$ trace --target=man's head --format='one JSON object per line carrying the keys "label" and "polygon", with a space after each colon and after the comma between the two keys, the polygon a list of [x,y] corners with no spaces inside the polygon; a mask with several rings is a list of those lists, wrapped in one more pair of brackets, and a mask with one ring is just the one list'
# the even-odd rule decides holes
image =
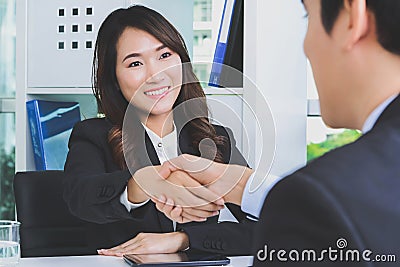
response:
{"label": "man's head", "polygon": [[[400,1],[386,0],[367,0],[367,7],[374,15],[376,22],[377,34],[379,43],[387,50],[393,53],[400,55],[400,15]],[[333,26],[337,19],[340,12],[344,6],[344,0],[321,0],[321,16],[323,25],[327,33],[331,33]]]}
{"label": "man's head", "polygon": [[373,109],[389,96],[400,91],[400,62],[400,15],[400,1],[394,0],[303,0],[309,16],[308,29],[304,44],[304,48],[312,66],[321,104],[321,113],[325,123],[332,127],[361,128],[366,118]]}

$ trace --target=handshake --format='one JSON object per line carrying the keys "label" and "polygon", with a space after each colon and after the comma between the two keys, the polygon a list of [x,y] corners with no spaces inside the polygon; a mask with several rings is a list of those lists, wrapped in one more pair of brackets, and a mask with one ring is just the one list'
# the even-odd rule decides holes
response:
{"label": "handshake", "polygon": [[128,183],[128,197],[130,201],[136,203],[151,199],[155,204],[158,210],[164,213],[168,218],[179,223],[184,223],[194,221],[199,222],[204,221],[209,217],[217,215],[224,206],[225,203],[241,204],[243,191],[249,178],[253,171],[247,167],[238,165],[218,163],[207,159],[194,156],[192,155],[184,154],[180,156],[163,163],[161,166],[150,166],[137,170]]}

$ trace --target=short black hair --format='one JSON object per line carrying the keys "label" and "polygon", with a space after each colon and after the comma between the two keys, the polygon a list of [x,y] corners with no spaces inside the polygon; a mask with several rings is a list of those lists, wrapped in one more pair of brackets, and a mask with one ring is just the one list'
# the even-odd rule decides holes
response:
{"label": "short black hair", "polygon": [[[383,47],[390,52],[400,55],[400,0],[366,0],[368,9],[375,15],[376,24],[378,40]],[[344,5],[344,0],[321,0],[321,17],[323,25],[327,33],[330,34],[341,10]]]}

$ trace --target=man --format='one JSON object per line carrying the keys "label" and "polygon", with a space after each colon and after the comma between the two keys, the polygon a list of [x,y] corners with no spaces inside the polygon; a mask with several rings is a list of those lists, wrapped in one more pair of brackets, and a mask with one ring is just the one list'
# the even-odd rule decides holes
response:
{"label": "man", "polygon": [[[269,192],[264,204],[256,231],[255,266],[308,266],[313,265],[324,266],[395,266],[400,259],[400,99],[400,0],[303,0],[309,19],[307,34],[304,43],[304,50],[311,63],[320,99],[321,114],[325,123],[334,128],[349,128],[362,130],[363,135],[359,140],[329,153],[283,179]],[[237,178],[242,178],[237,186],[225,196],[225,201],[240,204],[245,184],[252,172],[234,166],[228,166],[182,155],[163,167],[160,173],[165,177],[177,169],[186,170],[190,175],[204,184],[215,180],[222,181],[235,173]],[[172,209],[157,203],[158,207],[178,218]],[[216,182],[207,187],[218,193],[222,192]],[[198,172],[199,164],[210,164]],[[229,175],[223,173],[229,169]]]}

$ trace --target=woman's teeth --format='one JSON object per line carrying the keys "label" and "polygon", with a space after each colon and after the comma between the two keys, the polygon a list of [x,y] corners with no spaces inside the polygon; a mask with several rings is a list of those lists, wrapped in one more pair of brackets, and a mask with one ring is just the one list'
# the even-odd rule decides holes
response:
{"label": "woman's teeth", "polygon": [[166,87],[155,91],[145,92],[144,94],[153,96],[156,95],[161,95],[167,91],[169,87]]}

